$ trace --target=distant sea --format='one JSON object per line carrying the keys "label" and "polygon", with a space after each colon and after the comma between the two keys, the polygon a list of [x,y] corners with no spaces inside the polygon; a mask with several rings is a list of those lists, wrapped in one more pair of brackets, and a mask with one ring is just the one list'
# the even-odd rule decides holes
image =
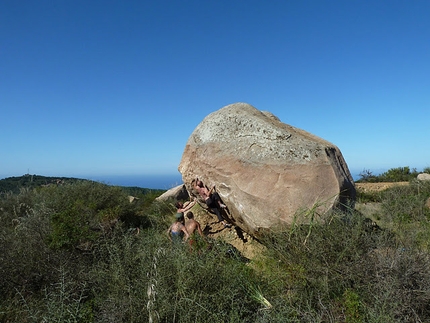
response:
{"label": "distant sea", "polygon": [[[89,179],[111,185],[115,185],[131,187],[137,187],[155,189],[162,189],[167,190],[173,187],[183,184],[181,174],[176,175],[123,175],[101,176],[95,176]],[[357,171],[354,172],[350,171],[354,181],[358,180],[360,178],[359,173],[363,170]]]}
{"label": "distant sea", "polygon": [[[114,185],[130,187],[136,187],[167,190],[177,186],[183,184],[181,174],[169,174],[167,175],[97,175],[93,176],[65,175],[57,176],[62,177],[74,177],[84,179],[92,180],[110,185]],[[359,174],[364,170],[352,169],[350,171],[354,181],[360,179]],[[378,170],[372,174],[377,175],[387,170]],[[1,179],[13,176],[0,176]],[[48,175],[38,174],[44,176],[50,176],[55,177],[55,175]]]}
{"label": "distant sea", "polygon": [[86,177],[85,179],[92,180],[110,185],[114,185],[130,187],[137,187],[153,189],[160,189],[167,190],[182,184],[182,180],[181,173],[177,175],[113,175]]}

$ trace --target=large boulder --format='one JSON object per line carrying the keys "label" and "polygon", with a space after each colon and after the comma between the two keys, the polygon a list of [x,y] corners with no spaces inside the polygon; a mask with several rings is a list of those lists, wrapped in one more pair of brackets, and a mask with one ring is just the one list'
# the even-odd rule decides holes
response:
{"label": "large boulder", "polygon": [[197,177],[208,186],[216,185],[217,191],[228,208],[228,216],[231,222],[251,234],[256,235],[260,229],[270,228],[282,224],[291,224],[297,211],[314,208],[319,215],[337,206],[347,205],[355,200],[355,185],[346,163],[339,149],[331,143],[304,131],[283,123],[275,116],[267,112],[262,112],[248,104],[236,103],[225,107],[207,116],[196,128],[188,139],[181,161],[178,168],[188,191],[192,192],[191,181]]}

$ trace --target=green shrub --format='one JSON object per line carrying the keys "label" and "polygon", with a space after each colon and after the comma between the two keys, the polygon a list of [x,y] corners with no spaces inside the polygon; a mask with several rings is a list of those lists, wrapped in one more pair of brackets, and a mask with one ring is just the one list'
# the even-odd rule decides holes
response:
{"label": "green shrub", "polygon": [[428,251],[430,248],[430,209],[425,206],[426,201],[430,196],[430,182],[416,181],[411,182],[409,186],[390,189],[384,194],[384,198],[382,202],[382,218],[395,230],[399,240],[405,248],[417,248]]}
{"label": "green shrub", "polygon": [[51,187],[43,188],[40,193],[43,193],[43,202],[52,212],[51,220],[52,230],[49,239],[51,247],[61,248],[64,247],[69,248],[73,248],[78,246],[83,243],[93,243],[100,235],[105,233],[110,230],[117,220],[132,213],[132,207],[124,193],[117,187],[113,187],[94,182],[84,181],[73,184],[67,184],[57,187]]}
{"label": "green shrub", "polygon": [[[109,239],[110,232],[118,228],[122,231],[122,226],[115,225],[118,219],[137,212],[120,189],[87,181],[55,186],[49,186],[36,189],[21,189],[19,194],[5,193],[0,200],[1,217],[3,224],[0,228],[0,249],[1,253],[0,270],[0,321],[25,322],[29,321],[64,322],[90,322],[94,316],[94,302],[96,298],[92,293],[93,277],[89,275],[93,266],[97,266],[97,255],[100,245],[104,239]],[[87,246],[81,246],[85,242]]]}
{"label": "green shrub", "polygon": [[257,279],[252,275],[252,271],[248,266],[233,255],[231,251],[231,246],[221,243],[213,243],[211,248],[204,253],[190,252],[188,246],[181,246],[177,247],[169,246],[163,250],[163,256],[157,258],[157,283],[156,287],[157,297],[154,303],[154,311],[156,310],[162,321],[193,322],[243,322],[263,306],[253,296],[250,290],[250,285],[257,285]]}
{"label": "green shrub", "polygon": [[[410,185],[389,189],[378,197],[382,205],[379,226],[351,210],[344,213],[338,211],[322,216],[311,210],[298,215],[296,221],[290,226],[271,231],[260,238],[266,249],[258,259],[246,262],[230,244],[209,240],[207,247],[192,252],[187,244],[172,245],[165,235],[173,208],[169,203],[130,204],[121,189],[94,183],[79,183],[41,188],[34,190],[24,189],[18,194],[4,194],[0,200],[2,225],[0,229],[0,322],[183,322],[430,322],[430,240],[429,215],[424,203],[430,195],[430,183],[411,181]],[[130,230],[137,223],[141,231]],[[81,245],[88,241],[88,249]]]}
{"label": "green shrub", "polygon": [[[415,179],[419,173],[415,168],[411,170],[409,166],[402,167],[392,168],[383,173],[379,175],[375,175],[369,170],[365,169],[359,174],[360,178],[355,182],[400,182],[405,181],[407,182]],[[425,173],[428,168],[424,168]]]}
{"label": "green shrub", "polygon": [[166,236],[155,230],[146,229],[138,235],[124,234],[118,231],[101,245],[97,257],[98,261],[92,272],[93,280],[93,294],[97,295],[94,303],[95,321],[105,322],[109,319],[115,322],[148,322],[150,317],[155,322],[244,322],[263,306],[253,297],[251,286],[257,286],[259,282],[247,265],[232,254],[230,245],[215,242],[209,243],[212,247],[204,252],[190,252],[188,244],[172,245]]}
{"label": "green shrub", "polygon": [[419,222],[427,220],[430,214],[429,210],[425,207],[425,203],[430,194],[430,185],[424,182],[415,181],[406,186],[398,186],[390,188],[383,192],[381,200],[384,211],[387,216],[391,215],[392,221],[395,223],[404,223]]}
{"label": "green shrub", "polygon": [[[273,260],[265,261],[265,265],[272,267],[262,271],[268,282],[273,281],[270,298],[278,301],[271,301],[274,306],[288,306],[295,309],[295,314],[301,321],[366,322],[409,322],[413,316],[426,320],[430,318],[430,313],[425,305],[430,299],[429,287],[430,281],[429,277],[430,271],[428,253],[412,248],[405,253],[395,251],[405,249],[395,235],[389,230],[379,228],[358,214],[350,214],[334,214],[320,222],[313,223],[312,228],[308,225],[294,225],[286,230],[271,233],[264,241],[268,248],[266,257]],[[277,276],[278,272],[282,273],[280,281],[271,275]],[[415,302],[415,297],[421,301]]]}
{"label": "green shrub", "polygon": [[357,190],[357,196],[356,201],[359,203],[379,202],[381,202],[381,192],[376,192],[378,191],[372,192],[365,192],[361,190]]}
{"label": "green shrub", "polygon": [[418,173],[415,169],[411,172],[410,167],[407,166],[403,167],[393,168],[388,170],[379,176],[384,180],[382,181],[395,182],[408,181],[416,177]]}
{"label": "green shrub", "polygon": [[374,175],[370,170],[366,169],[365,169],[359,174],[360,178],[357,182],[373,182],[377,180],[377,176]]}
{"label": "green shrub", "polygon": [[345,322],[350,323],[355,323],[364,322],[362,315],[362,305],[360,300],[360,296],[354,291],[350,289],[346,289],[343,294],[342,297],[342,307],[345,308]]}
{"label": "green shrub", "polygon": [[[282,295],[281,290],[287,290],[289,296],[283,301],[291,303],[297,308],[306,308],[310,305],[314,311],[314,315],[323,317],[322,308],[335,308],[335,301],[343,296],[345,291],[355,285],[362,279],[363,271],[357,270],[363,255],[371,249],[373,244],[372,233],[365,234],[364,222],[354,216],[346,218],[338,214],[334,214],[324,222],[314,222],[312,226],[295,224],[290,229],[272,233],[264,240],[268,248],[268,258],[279,259],[275,267],[280,267],[287,279],[283,279],[283,284],[276,283],[274,287],[275,294]],[[269,279],[273,278],[269,275]]]}

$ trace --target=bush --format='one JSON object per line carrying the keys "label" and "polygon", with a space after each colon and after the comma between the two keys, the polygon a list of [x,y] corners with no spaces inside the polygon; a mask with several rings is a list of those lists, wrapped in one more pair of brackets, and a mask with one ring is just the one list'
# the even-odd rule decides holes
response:
{"label": "bush", "polygon": [[381,202],[382,200],[381,192],[376,191],[372,192],[366,192],[362,190],[357,190],[357,197],[356,199],[358,203]]}
{"label": "bush", "polygon": [[359,182],[372,182],[376,180],[377,178],[370,170],[366,169],[365,169],[359,174],[360,178],[358,181]]}
{"label": "bush", "polygon": [[430,319],[430,312],[427,305],[430,300],[430,273],[428,249],[424,251],[413,245],[406,246],[391,230],[380,228],[369,220],[353,212],[349,214],[335,213],[321,221],[305,225],[295,224],[290,228],[269,234],[264,241],[268,248],[265,259],[259,265],[267,282],[271,287],[268,297],[277,309],[288,307],[295,310],[285,315],[296,317],[301,321],[366,322],[406,322]]}
{"label": "bush", "polygon": [[[289,291],[288,301],[296,308],[308,308],[309,304],[313,310],[313,314],[321,320],[333,316],[337,322],[344,316],[345,311],[352,311],[351,304],[347,305],[345,301],[341,301],[347,293],[359,295],[362,282],[366,280],[366,269],[363,265],[363,257],[376,246],[380,233],[368,227],[368,223],[357,215],[353,214],[346,216],[342,214],[333,214],[322,222],[317,222],[310,225],[294,225],[290,229],[272,233],[265,241],[268,248],[269,258],[279,259],[276,267],[280,266],[287,277],[282,285],[276,284],[277,287]],[[308,319],[305,313],[298,311],[303,320]],[[277,294],[282,295],[278,289]]]}
{"label": "bush", "polygon": [[[405,181],[407,182],[415,179],[419,173],[415,168],[411,170],[409,166],[402,167],[392,168],[383,173],[379,175],[375,175],[369,170],[365,169],[359,174],[360,178],[355,182],[400,182]],[[428,168],[424,168],[424,172],[427,172]]]}
{"label": "bush", "polygon": [[82,181],[74,184],[67,184],[57,187],[48,187],[41,189],[43,198],[43,202],[51,211],[51,219],[52,231],[49,237],[50,245],[57,248],[75,248],[82,244],[91,244],[101,235],[109,231],[119,218],[125,217],[129,214],[133,213],[132,207],[124,193],[119,187],[113,187],[94,182],[86,181]]}
{"label": "bush", "polygon": [[155,322],[242,322],[252,315],[261,305],[251,297],[248,287],[253,281],[256,285],[256,280],[252,275],[252,270],[243,262],[231,255],[230,246],[225,244],[211,243],[212,247],[204,252],[191,252],[187,244],[172,245],[165,235],[160,235],[158,231],[147,229],[137,236],[128,234],[124,236],[121,232],[116,232],[115,238],[104,242],[97,256],[98,262],[92,273],[95,282],[93,292],[97,297],[95,303],[95,322],[147,322],[151,320]]}
{"label": "bush", "polygon": [[3,224],[0,228],[0,249],[1,253],[0,274],[0,321],[24,322],[28,320],[35,321],[90,322],[94,297],[91,293],[92,278],[90,274],[99,245],[105,239],[109,239],[112,230],[117,227],[123,230],[122,226],[114,225],[124,216],[137,212],[129,202],[123,192],[117,188],[97,183],[84,181],[77,183],[43,187],[36,189],[22,188],[19,194],[5,193],[0,200],[1,217]]}
{"label": "bush", "polygon": [[[4,194],[0,201],[2,225],[0,229],[0,322],[276,322],[409,322],[430,321],[430,256],[429,212],[423,204],[430,195],[430,182],[411,181],[410,185],[392,188],[380,195],[379,200],[383,207],[377,225],[353,210],[342,213],[338,211],[320,217],[313,209],[299,215],[293,225],[266,233],[261,240],[267,248],[257,260],[244,260],[231,245],[210,239],[204,248],[191,251],[188,244],[172,245],[165,234],[172,211],[170,203],[130,204],[120,189],[93,183],[77,183],[34,190],[24,189],[18,194]],[[138,220],[140,232],[130,229],[135,223],[125,221],[131,218]]]}

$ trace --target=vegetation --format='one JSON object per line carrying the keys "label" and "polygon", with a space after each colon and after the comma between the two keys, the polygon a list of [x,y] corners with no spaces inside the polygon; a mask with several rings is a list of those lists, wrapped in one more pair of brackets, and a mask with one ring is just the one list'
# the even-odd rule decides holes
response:
{"label": "vegetation", "polygon": [[[38,175],[33,175],[28,174],[18,177],[11,177],[0,180],[0,197],[12,193],[18,193],[23,189],[32,189],[44,187],[49,187],[52,189],[57,186],[68,184],[87,182],[88,183],[93,181],[67,177],[50,177]],[[137,187],[130,187],[116,186],[116,189],[120,189],[124,193],[135,198],[135,202],[141,206],[146,207],[150,206],[154,199],[166,191],[165,190],[159,189],[152,189]]]}
{"label": "vegetation", "polygon": [[18,193],[8,192],[1,195],[0,259],[0,322],[281,322],[430,322],[430,210],[423,205],[430,196],[430,183],[413,181],[407,186],[394,187],[378,195],[380,210],[371,220],[354,210],[343,213],[335,212],[322,217],[311,210],[296,217],[308,217],[307,226],[299,219],[291,226],[271,232],[260,238],[267,250],[256,259],[244,260],[229,244],[210,240],[206,246],[191,250],[187,244],[172,245],[165,234],[171,219],[172,206],[154,202],[155,193],[146,200],[142,197],[135,203],[130,203],[123,189],[89,181],[77,181],[60,185],[21,188]]}
{"label": "vegetation", "polygon": [[19,193],[21,188],[34,188],[44,186],[52,185],[56,185],[64,183],[72,183],[80,180],[76,178],[58,177],[49,177],[38,175],[33,175],[27,174],[22,176],[16,177],[11,177],[0,180],[0,192],[5,193],[3,192],[8,192]]}
{"label": "vegetation", "polygon": [[[410,167],[407,166],[403,167],[393,168],[379,175],[374,175],[369,169],[365,169],[359,174],[360,178],[357,182],[396,182],[409,181],[415,179],[419,173],[415,168],[411,170]],[[430,167],[423,168],[423,173],[430,173]]]}

